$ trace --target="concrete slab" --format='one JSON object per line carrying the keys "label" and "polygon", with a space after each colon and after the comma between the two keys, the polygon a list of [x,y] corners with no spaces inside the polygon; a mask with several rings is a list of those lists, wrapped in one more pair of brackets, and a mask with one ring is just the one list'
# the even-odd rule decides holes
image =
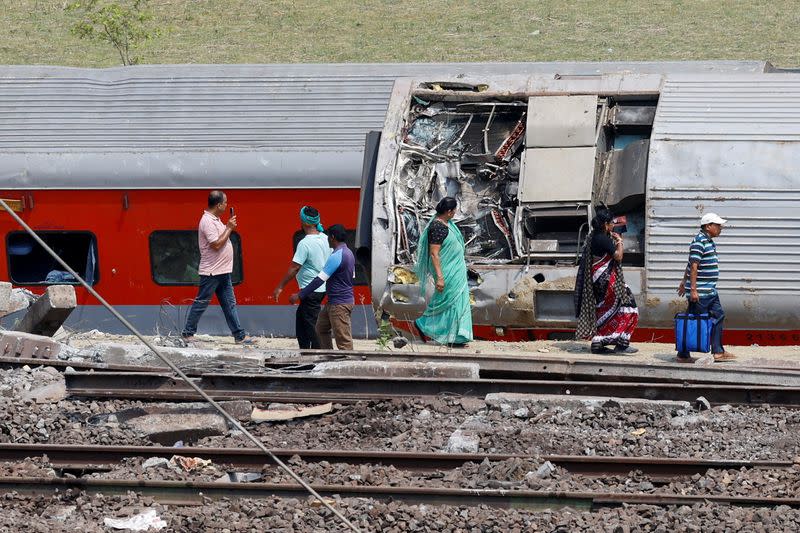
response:
{"label": "concrete slab", "polygon": [[75,290],[72,285],[53,285],[48,287],[44,294],[34,302],[14,329],[18,331],[41,335],[52,336],[64,323],[77,305]]}
{"label": "concrete slab", "polygon": [[318,375],[352,376],[365,377],[401,377],[434,378],[479,379],[480,366],[476,363],[411,362],[365,361],[334,361],[317,364],[311,373]]}
{"label": "concrete slab", "polygon": [[22,311],[27,310],[38,297],[39,296],[26,289],[18,288],[13,288],[9,295],[7,306],[6,310],[0,310],[0,317],[3,317],[17,313],[21,315],[15,318],[21,319]]}
{"label": "concrete slab", "polygon": [[[266,355],[255,352],[234,352],[193,348],[159,347],[160,353],[169,358],[171,362],[182,367],[201,364],[228,363],[256,368],[264,368]],[[130,344],[110,342],[102,342],[81,350],[82,355],[111,364],[146,365],[144,366],[167,367],[165,363],[141,343],[135,344]]]}
{"label": "concrete slab", "polygon": [[504,405],[517,408],[534,403],[540,403],[568,408],[579,407],[599,408],[608,402],[613,402],[617,404],[639,408],[646,408],[656,406],[673,407],[677,409],[691,409],[691,403],[686,401],[660,400],[652,400],[633,398],[599,397],[591,396],[520,394],[516,393],[492,393],[485,396],[485,401],[488,406],[500,409]]}
{"label": "concrete slab", "polygon": [[22,400],[32,400],[39,404],[50,403],[55,403],[66,398],[67,394],[65,383],[62,377],[61,381],[56,381],[51,383],[25,392],[22,396]]}
{"label": "concrete slab", "polygon": [[0,335],[0,355],[7,357],[54,359],[61,353],[65,346],[49,337],[27,333],[12,331],[3,331]]}
{"label": "concrete slab", "polygon": [[480,439],[478,435],[470,432],[465,432],[460,429],[457,429],[451,434],[445,447],[445,453],[471,453],[473,454],[478,452]]}
{"label": "concrete slab", "polygon": [[0,282],[0,314],[4,315],[11,312],[12,303],[11,300],[12,291],[12,287],[11,283],[7,282]]}
{"label": "concrete slab", "polygon": [[228,429],[227,423],[221,415],[209,413],[165,414],[150,414],[128,420],[125,424],[143,433],[152,441],[165,445],[172,445],[179,440],[186,442],[194,442],[204,437],[225,434]]}
{"label": "concrete slab", "polygon": [[[200,414],[215,414],[218,412],[212,406],[204,402],[186,402],[182,403],[162,403],[146,404],[144,407],[125,410],[115,413],[117,418],[121,422],[126,422],[135,418],[148,415],[165,414],[185,415]],[[252,402],[245,400],[231,400],[229,401],[218,401],[219,405],[227,412],[241,421],[249,421],[253,407]]]}

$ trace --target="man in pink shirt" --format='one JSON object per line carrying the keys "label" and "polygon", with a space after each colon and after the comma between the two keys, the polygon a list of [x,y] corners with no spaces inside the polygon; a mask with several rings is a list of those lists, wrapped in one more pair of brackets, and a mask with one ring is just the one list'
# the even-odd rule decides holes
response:
{"label": "man in pink shirt", "polygon": [[209,194],[208,205],[199,222],[198,239],[201,257],[198,270],[200,278],[199,292],[190,309],[182,335],[184,340],[191,341],[197,330],[198,321],[208,306],[213,295],[216,294],[227,323],[237,344],[254,344],[253,340],[248,337],[239,320],[231,276],[233,269],[233,247],[230,241],[230,236],[237,225],[236,216],[231,216],[226,225],[219,219],[227,208],[227,197],[222,191],[214,190]]}

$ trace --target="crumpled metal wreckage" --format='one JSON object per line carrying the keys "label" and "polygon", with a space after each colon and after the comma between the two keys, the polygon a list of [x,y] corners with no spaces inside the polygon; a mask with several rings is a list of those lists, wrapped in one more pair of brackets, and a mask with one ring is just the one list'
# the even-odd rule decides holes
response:
{"label": "crumpled metal wreckage", "polygon": [[459,204],[454,222],[464,234],[468,259],[480,262],[509,261],[519,257],[511,228],[515,214],[521,154],[525,128],[525,107],[518,105],[470,106],[469,110],[462,110],[460,105],[449,105],[439,102],[428,105],[418,99],[413,109],[410,124],[401,143],[398,158],[398,173],[394,189],[398,232],[396,258],[400,264],[413,264],[416,256],[416,247],[422,230],[435,213],[434,207],[442,197],[456,197]]}

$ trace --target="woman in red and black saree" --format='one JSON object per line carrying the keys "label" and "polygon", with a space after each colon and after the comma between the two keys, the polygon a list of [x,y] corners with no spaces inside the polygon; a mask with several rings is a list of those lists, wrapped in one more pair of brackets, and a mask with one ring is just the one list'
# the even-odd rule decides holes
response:
{"label": "woman in red and black saree", "polygon": [[[598,354],[621,353],[634,353],[638,350],[630,346],[631,336],[638,323],[638,310],[631,291],[625,283],[621,265],[623,254],[623,241],[620,235],[613,232],[614,222],[613,214],[605,208],[599,208],[591,222],[592,230],[585,241],[576,279],[575,300],[577,324],[576,329],[576,337],[580,339],[591,340],[591,352]],[[613,350],[607,347],[613,346]]]}

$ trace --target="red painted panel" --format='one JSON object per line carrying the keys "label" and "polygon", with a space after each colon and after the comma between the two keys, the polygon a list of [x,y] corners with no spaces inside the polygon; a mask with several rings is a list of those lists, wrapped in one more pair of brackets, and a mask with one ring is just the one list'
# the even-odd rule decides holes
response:
{"label": "red painted panel", "polygon": [[[36,230],[89,230],[97,237],[100,280],[95,287],[111,304],[144,305],[158,304],[165,300],[175,304],[189,303],[197,293],[194,286],[161,286],[153,282],[150,269],[149,234],[156,230],[195,230],[207,201],[208,190],[137,190],[133,191],[45,191],[0,193],[5,198],[26,198],[26,208],[20,216]],[[327,226],[338,223],[352,229],[356,227],[359,193],[357,189],[226,190],[229,205],[235,208],[239,225],[237,229],[242,239],[244,281],[236,287],[237,300],[242,305],[267,305],[276,303],[271,298],[272,291],[287,269],[292,256],[292,235],[300,229],[299,210],[304,205],[312,205],[321,211],[323,224]],[[9,279],[5,245],[5,234],[22,229],[6,214],[0,212],[0,251],[4,259],[0,263],[0,279]],[[369,287],[356,287],[356,303],[370,303]],[[79,304],[93,304],[98,303],[78,286]],[[288,305],[288,297],[297,287],[292,282],[283,294],[279,303]],[[123,208],[123,197],[127,193],[128,209]],[[42,287],[27,287],[36,292],[42,292]]]}
{"label": "red painted panel", "polygon": [[[196,294],[194,286],[160,286],[153,282],[150,269],[149,234],[157,230],[195,230],[206,203],[208,190],[66,191],[0,192],[3,198],[25,199],[26,208],[20,216],[36,230],[72,230],[91,231],[97,237],[100,280],[96,288],[110,303],[120,305],[157,305],[166,300],[176,305],[190,303]],[[287,269],[292,255],[292,235],[300,229],[298,213],[301,205],[312,205],[321,211],[326,226],[338,223],[355,229],[358,210],[359,191],[355,189],[294,189],[290,190],[227,190],[229,205],[235,208],[239,223],[238,231],[242,237],[244,281],[235,290],[240,305],[270,305],[272,291]],[[800,330],[778,331],[726,330],[725,343],[733,345],[800,345]],[[475,338],[513,341],[542,340],[557,332],[570,334],[571,330],[509,329],[500,337],[491,326],[475,326]],[[0,213],[0,279],[9,279],[5,234],[22,229],[5,213]],[[634,335],[634,342],[674,342],[673,331],[665,329],[638,329]],[[369,287],[356,287],[356,304],[370,304]],[[82,287],[76,287],[79,304],[98,304]],[[297,287],[292,283],[283,294],[280,304],[288,304],[288,297]],[[122,207],[125,193],[128,199],[128,209]],[[31,286],[33,292],[42,292],[42,286]],[[396,324],[407,330],[408,324]]]}

